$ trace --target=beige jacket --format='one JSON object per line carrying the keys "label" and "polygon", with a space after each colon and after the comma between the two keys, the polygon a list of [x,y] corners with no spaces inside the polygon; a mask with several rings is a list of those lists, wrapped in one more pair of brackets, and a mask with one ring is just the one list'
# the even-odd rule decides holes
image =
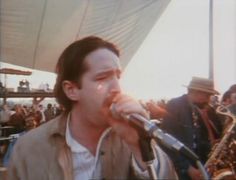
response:
{"label": "beige jacket", "polygon": [[[72,180],[73,178],[72,155],[70,150],[65,141],[66,119],[66,115],[62,115],[48,122],[22,136],[17,142],[14,148],[9,167],[8,176],[9,180]],[[102,165],[102,176],[106,179],[130,179],[133,174],[130,167],[131,161],[131,153],[126,144],[112,131],[103,141],[101,145],[100,154]],[[157,151],[159,158],[160,168],[158,172],[158,177],[161,179],[175,179],[177,178],[172,164],[166,154],[162,152],[158,147]]]}

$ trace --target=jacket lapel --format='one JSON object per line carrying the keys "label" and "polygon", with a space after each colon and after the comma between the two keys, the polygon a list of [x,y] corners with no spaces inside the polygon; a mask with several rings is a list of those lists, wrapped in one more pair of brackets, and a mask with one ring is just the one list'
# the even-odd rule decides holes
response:
{"label": "jacket lapel", "polygon": [[131,154],[126,144],[111,130],[110,134],[105,138],[101,147],[101,154],[103,151],[103,155],[101,156],[102,170],[102,178],[109,179],[118,179],[116,178],[123,179],[127,179],[128,176],[130,171],[130,162]]}
{"label": "jacket lapel", "polygon": [[65,137],[66,128],[67,118],[68,114],[62,114],[62,115],[58,117],[58,119],[52,128],[51,127],[50,137],[55,143],[57,147],[58,151],[57,159],[60,166],[63,172],[64,176],[64,180],[73,180],[73,166],[72,155],[71,151],[66,142]]}

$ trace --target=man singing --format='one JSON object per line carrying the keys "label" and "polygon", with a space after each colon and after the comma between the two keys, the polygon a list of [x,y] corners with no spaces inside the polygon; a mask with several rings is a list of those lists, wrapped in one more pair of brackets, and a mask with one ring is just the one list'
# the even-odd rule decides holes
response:
{"label": "man singing", "polygon": [[[49,179],[53,180],[106,179],[116,179],[149,178],[146,165],[142,160],[139,142],[139,136],[136,130],[125,120],[120,117],[113,118],[111,111],[111,105],[117,114],[126,114],[137,113],[147,118],[147,113],[138,102],[123,93],[120,86],[119,81],[121,74],[121,68],[119,62],[119,52],[114,44],[97,37],[88,37],[73,43],[66,48],[60,57],[56,67],[57,79],[54,91],[59,104],[63,106],[65,110],[63,114],[26,134],[19,139],[14,149],[9,170],[9,178],[12,180],[44,180]],[[155,145],[156,158],[154,162],[158,178],[163,179],[176,179],[176,175],[171,163],[166,154],[162,152],[159,147]]]}

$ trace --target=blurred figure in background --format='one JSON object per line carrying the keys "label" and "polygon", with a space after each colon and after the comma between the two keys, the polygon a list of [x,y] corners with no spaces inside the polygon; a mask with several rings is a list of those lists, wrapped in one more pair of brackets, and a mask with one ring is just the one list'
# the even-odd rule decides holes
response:
{"label": "blurred figure in background", "polygon": [[55,117],[53,108],[51,103],[48,103],[47,106],[47,108],[44,112],[46,122],[47,122]]}
{"label": "blurred figure in background", "polygon": [[230,86],[229,90],[235,93],[236,93],[236,84],[234,84]]}
{"label": "blurred figure in background", "polygon": [[167,112],[165,108],[165,104],[162,103],[161,105],[160,103],[153,101],[155,100],[151,100],[146,103],[146,108],[149,112],[150,113],[150,117],[151,119],[155,119],[162,120],[163,117],[167,115]]}
{"label": "blurred figure in background", "polygon": [[5,125],[10,119],[11,115],[12,115],[16,112],[14,111],[13,111],[9,108],[7,104],[5,104],[1,106],[0,109],[0,123],[1,125]]}
{"label": "blurred figure in background", "polygon": [[57,104],[54,104],[53,107],[54,117],[55,117],[59,116],[62,112],[62,110],[60,106],[57,106]]}
{"label": "blurred figure in background", "polygon": [[[208,104],[211,96],[218,93],[215,89],[214,91],[213,81],[203,78],[193,77],[191,81],[187,87],[188,89],[188,93],[176,98],[170,100],[167,104],[167,116],[165,116],[162,123],[162,127],[165,131],[169,133],[175,137],[183,143],[194,152],[198,155],[202,163],[206,162],[209,153],[216,140],[221,136],[222,127],[221,120],[217,116],[215,110],[210,106]],[[201,179],[201,174],[195,165],[188,159],[182,155],[178,155],[172,152],[169,152],[170,157],[171,156],[174,163],[180,179],[183,180],[197,180]]]}
{"label": "blurred figure in background", "polygon": [[210,98],[210,100],[209,105],[215,109],[220,105],[219,99],[217,95],[212,95]]}
{"label": "blurred figure in background", "polygon": [[228,90],[223,94],[222,98],[221,103],[223,106],[227,106],[231,104],[231,97],[232,91]]}
{"label": "blurred figure in background", "polygon": [[46,122],[46,120],[44,112],[44,108],[42,104],[39,104],[37,108],[37,111],[39,111],[41,115],[40,124],[41,124]]}
{"label": "blurred figure in background", "polygon": [[231,113],[233,113],[236,117],[236,92],[234,93],[232,93],[230,97],[231,101],[230,105],[228,107]]}
{"label": "blurred figure in background", "polygon": [[6,152],[3,158],[3,166],[7,167],[9,163],[10,158],[12,153],[13,148],[19,137],[23,135],[30,130],[36,128],[38,126],[38,122],[40,118],[37,114],[33,113],[31,113],[29,114],[25,117],[25,128],[24,128],[25,130],[17,134],[13,134],[9,136],[13,139],[11,139]]}
{"label": "blurred figure in background", "polygon": [[231,112],[232,113],[235,115],[236,115],[236,84],[232,85],[231,85],[229,89],[225,92],[222,98],[222,105],[226,106]]}
{"label": "blurred figure in background", "polygon": [[14,127],[14,131],[10,133],[12,134],[19,133],[25,130],[25,118],[27,115],[27,111],[22,105],[16,104],[18,105],[15,105],[14,109],[15,113],[11,115],[10,119],[7,123],[8,126],[12,126]]}

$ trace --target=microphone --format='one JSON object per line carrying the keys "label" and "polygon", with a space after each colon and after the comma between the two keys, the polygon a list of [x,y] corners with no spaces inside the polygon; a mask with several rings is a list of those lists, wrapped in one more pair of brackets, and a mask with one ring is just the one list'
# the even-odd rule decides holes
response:
{"label": "microphone", "polygon": [[198,161],[199,159],[199,157],[181,142],[169,134],[164,132],[151,120],[146,119],[145,117],[139,114],[135,113],[128,114],[118,113],[115,108],[115,104],[112,104],[110,108],[110,112],[111,110],[112,117],[116,119],[121,118],[128,121],[130,123],[135,125],[134,128],[136,128],[144,130],[149,136],[153,138],[159,143],[165,147],[171,150],[173,150],[186,156],[194,161]]}

